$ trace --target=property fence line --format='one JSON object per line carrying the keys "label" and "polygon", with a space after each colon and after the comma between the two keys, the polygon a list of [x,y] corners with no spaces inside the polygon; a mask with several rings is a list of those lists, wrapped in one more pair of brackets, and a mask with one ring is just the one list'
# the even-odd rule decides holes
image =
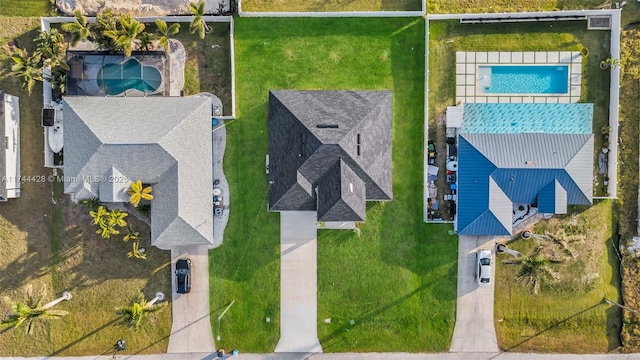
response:
{"label": "property fence line", "polygon": [[[608,190],[609,197],[617,198],[618,158],[619,115],[620,75],[621,77],[620,67],[616,66],[611,68],[610,87],[609,125],[610,129],[609,138],[614,140],[609,142],[609,150],[608,155],[609,157],[607,175],[609,177]],[[616,9],[610,11],[612,21],[610,39],[611,39],[610,52],[611,58],[620,59],[621,14],[621,9]]]}
{"label": "property fence line", "polygon": [[[202,17],[206,22],[219,23],[230,23],[230,36],[231,82],[231,115],[221,116],[220,119],[228,120],[236,118],[236,91],[235,68],[235,49],[234,26],[234,20],[232,16],[217,16],[210,15]],[[193,20],[194,16],[191,15],[187,16],[174,15],[172,16],[144,17],[137,17],[136,19],[141,22],[150,23],[158,19],[168,22],[189,23]],[[41,30],[45,31],[49,31],[51,24],[58,24],[76,21],[74,17],[40,17],[41,26]],[[43,82],[43,98],[44,104],[49,104],[52,99],[52,91],[50,83],[45,79]],[[95,17],[86,17],[91,22],[95,22]]]}
{"label": "property fence line", "polygon": [[[423,160],[424,164],[423,175],[424,179],[423,190],[423,218],[425,222],[434,222],[428,219],[428,205],[426,201],[428,194],[428,156],[426,148],[428,143],[429,104],[428,100],[429,92],[428,80],[429,76],[429,24],[431,20],[455,20],[476,19],[483,20],[498,19],[508,17],[510,22],[520,19],[528,22],[531,18],[574,20],[586,20],[588,16],[611,15],[610,54],[613,59],[620,59],[621,9],[599,9],[597,10],[568,10],[548,12],[493,13],[453,14],[426,14],[425,33],[425,86],[424,131]],[[607,189],[609,196],[603,197],[593,197],[593,199],[617,199],[618,139],[620,68],[616,67],[610,70],[610,98],[609,113],[610,139],[616,139],[610,142],[609,149],[608,173],[609,181]],[[638,200],[640,212],[640,195]],[[640,234],[640,223],[638,229]]]}
{"label": "property fence line", "polygon": [[429,85],[428,83],[429,77],[429,18],[428,15],[425,19],[425,65],[424,88],[424,112],[423,157],[423,199],[422,203],[423,207],[423,222],[430,222],[428,219],[428,205],[427,201],[428,197],[428,152],[427,148],[428,144],[429,122]]}
{"label": "property fence line", "polygon": [[[518,12],[488,13],[476,13],[454,14],[425,14],[431,20],[466,20],[477,19],[486,20],[508,18],[511,20],[516,20],[520,19],[524,20],[534,18],[546,18],[551,19],[556,18],[560,18],[564,20],[570,20],[571,17],[581,17],[603,15],[612,15],[612,20],[615,15],[619,16],[621,9],[598,9],[594,10],[567,10],[551,11],[529,12]],[[572,20],[586,20],[583,18],[576,18]]]}
{"label": "property fence line", "polygon": [[329,18],[352,17],[420,17],[425,15],[426,11],[426,2],[421,0],[421,10],[403,10],[375,11],[351,11],[319,12],[266,12],[242,11],[242,0],[238,0],[238,15],[242,17],[276,17],[285,18],[308,17]]}

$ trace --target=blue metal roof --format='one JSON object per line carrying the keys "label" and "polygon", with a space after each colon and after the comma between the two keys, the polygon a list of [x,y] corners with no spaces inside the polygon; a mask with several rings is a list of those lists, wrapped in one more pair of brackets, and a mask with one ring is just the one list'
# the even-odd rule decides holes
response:
{"label": "blue metal roof", "polygon": [[544,213],[555,213],[555,197],[556,193],[555,188],[555,181],[554,183],[550,183],[541,190],[538,197],[538,206],[539,212]]}
{"label": "blue metal roof", "polygon": [[490,176],[513,203],[534,203],[541,201],[546,210],[550,206],[555,208],[555,199],[550,199],[551,203],[547,205],[547,197],[555,197],[555,182],[557,181],[567,191],[567,202],[571,204],[591,204],[591,199],[586,196],[565,169],[533,168],[499,168],[466,139],[464,134],[460,134],[459,138],[458,167],[458,207],[457,230],[459,234],[476,235],[507,235],[511,234],[511,229],[506,229],[489,209],[490,200],[489,195],[489,182]]}

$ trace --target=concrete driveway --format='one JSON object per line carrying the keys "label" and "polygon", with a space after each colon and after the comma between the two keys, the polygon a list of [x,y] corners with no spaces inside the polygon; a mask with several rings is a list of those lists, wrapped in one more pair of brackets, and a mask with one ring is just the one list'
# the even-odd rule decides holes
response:
{"label": "concrete driveway", "polygon": [[[450,348],[450,352],[498,352],[497,340],[493,321],[494,305],[494,274],[490,286],[478,286],[475,280],[476,251],[481,248],[489,249],[493,252],[495,248],[496,238],[490,237],[466,236],[459,236],[457,300],[456,320],[452,342]],[[493,269],[495,275],[495,265]]]}
{"label": "concrete driveway", "polygon": [[[171,249],[172,265],[172,309],[173,323],[167,353],[175,353],[214,352],[215,348],[210,321],[208,257],[208,246],[176,246]],[[191,273],[192,279],[192,288],[190,294],[177,294],[175,276],[174,276],[176,260],[183,257],[191,259],[192,265]]]}
{"label": "concrete driveway", "polygon": [[280,311],[281,315],[280,339],[276,347],[275,352],[317,353],[322,351],[317,335],[317,234],[316,211],[288,211],[280,213],[281,225],[281,292]]}

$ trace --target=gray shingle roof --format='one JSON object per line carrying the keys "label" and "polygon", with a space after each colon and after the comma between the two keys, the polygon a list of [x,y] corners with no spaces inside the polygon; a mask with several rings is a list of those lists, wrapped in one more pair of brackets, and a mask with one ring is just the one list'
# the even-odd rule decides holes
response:
{"label": "gray shingle roof", "polygon": [[[319,210],[315,188],[328,170],[341,160],[363,182],[366,200],[388,200],[392,199],[391,152],[392,96],[390,91],[279,91],[269,91],[269,168],[270,172],[269,207],[271,211],[292,210]],[[356,197],[349,200],[343,212],[337,207],[330,211],[332,218],[347,220],[360,215],[364,218],[364,203],[355,206]],[[342,182],[330,181],[326,182],[335,188],[322,190],[340,194]]]}
{"label": "gray shingle roof", "polygon": [[65,123],[64,139],[65,149],[65,193],[71,193],[75,199],[97,197],[104,201],[123,201],[119,184],[105,185],[102,180],[119,173],[133,181],[138,180],[152,185],[154,198],[152,202],[151,221],[152,244],[161,247],[176,245],[213,245],[213,206],[211,198],[212,184],[211,100],[206,97],[66,97],[64,101]]}
{"label": "gray shingle roof", "polygon": [[318,221],[364,221],[366,208],[365,203],[365,183],[343,160],[339,160],[327,170],[318,182],[318,190],[317,217]]}

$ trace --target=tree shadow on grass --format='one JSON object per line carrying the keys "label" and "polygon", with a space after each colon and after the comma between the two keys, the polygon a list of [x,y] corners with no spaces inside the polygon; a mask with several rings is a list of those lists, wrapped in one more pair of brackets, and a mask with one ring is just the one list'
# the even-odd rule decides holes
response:
{"label": "tree shadow on grass", "polygon": [[[517,351],[519,347],[528,342],[554,329],[575,318],[591,310],[596,308],[605,303],[604,298],[603,300],[578,312],[575,313],[561,320],[525,339],[505,349],[504,348],[504,352],[510,352],[513,350]],[[495,359],[501,356],[501,354],[499,354],[489,359]]]}

